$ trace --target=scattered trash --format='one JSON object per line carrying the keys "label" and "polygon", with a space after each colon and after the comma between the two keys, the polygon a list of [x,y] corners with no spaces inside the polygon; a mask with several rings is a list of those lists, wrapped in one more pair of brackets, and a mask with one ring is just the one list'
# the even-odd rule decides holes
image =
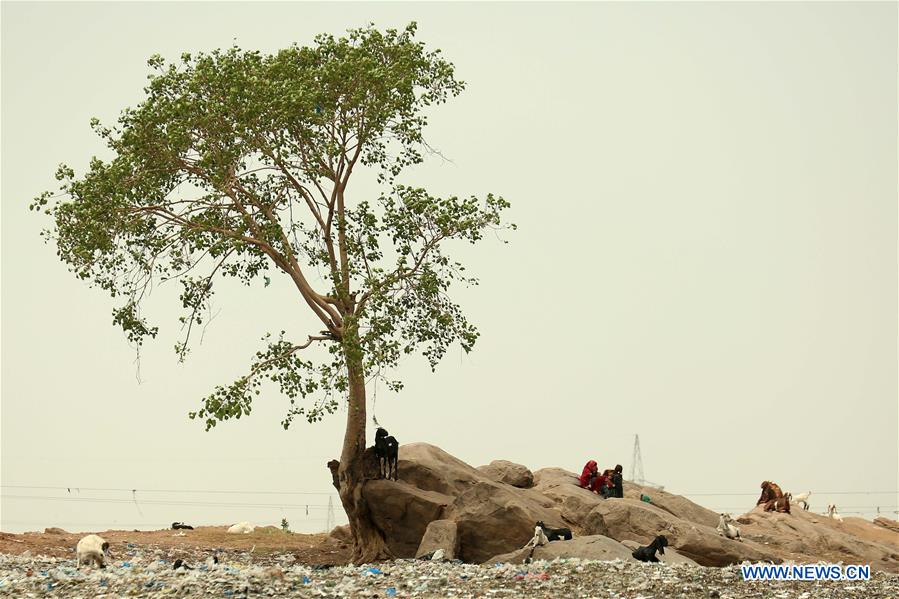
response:
{"label": "scattered trash", "polygon": [[[711,597],[719,590],[721,598],[746,599],[759,596],[759,586],[736,583],[742,579],[740,567],[707,568],[679,563],[645,564],[630,560],[603,561],[562,558],[515,565],[504,563],[482,565],[430,560],[402,559],[363,566],[347,565],[306,565],[285,554],[250,554],[245,550],[221,550],[218,556],[222,563],[216,565],[208,550],[189,546],[167,547],[142,546],[134,558],[105,569],[75,568],[75,555],[65,558],[0,554],[0,597],[50,596],[63,599],[82,597],[138,597],[152,599],[177,596],[240,599],[247,597],[419,597],[491,598],[532,597]],[[873,570],[870,581],[828,581],[826,593],[804,581],[773,581],[765,597],[845,597],[853,599],[882,599],[899,597],[899,577]],[[213,568],[185,570],[187,564],[196,566],[208,559]]]}

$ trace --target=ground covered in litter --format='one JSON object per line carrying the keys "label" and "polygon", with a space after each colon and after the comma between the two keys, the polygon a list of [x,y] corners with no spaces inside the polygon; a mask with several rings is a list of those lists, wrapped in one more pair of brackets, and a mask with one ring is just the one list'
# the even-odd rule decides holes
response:
{"label": "ground covered in litter", "polygon": [[739,567],[711,568],[682,564],[647,564],[636,562],[563,559],[536,562],[526,565],[497,564],[490,566],[417,560],[398,560],[370,566],[316,566],[299,563],[293,554],[270,553],[261,555],[225,550],[216,552],[217,565],[210,554],[183,557],[192,570],[174,570],[169,547],[143,547],[122,559],[115,559],[104,569],[76,568],[74,558],[22,555],[0,555],[0,596],[107,597],[139,596],[144,597],[190,596],[243,598],[265,596],[288,597],[505,597],[690,598],[772,598],[776,599],[899,598],[899,576],[876,572],[868,582],[743,582]]}

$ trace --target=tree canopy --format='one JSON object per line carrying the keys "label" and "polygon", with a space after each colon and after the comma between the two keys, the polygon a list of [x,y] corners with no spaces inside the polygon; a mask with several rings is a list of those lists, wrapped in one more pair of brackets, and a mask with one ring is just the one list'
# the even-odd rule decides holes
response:
{"label": "tree canopy", "polygon": [[[113,152],[110,160],[93,159],[81,176],[64,164],[57,169],[62,194],[41,193],[30,207],[53,216],[53,225],[44,234],[57,245],[58,255],[75,275],[108,292],[117,302],[112,319],[137,346],[160,330],[142,307],[154,285],[173,280],[180,284],[182,338],[174,347],[180,360],[186,359],[196,327],[205,321],[217,280],[229,276],[247,285],[268,283],[277,274],[288,276],[304,304],[321,322],[321,331],[310,331],[305,339],[289,339],[284,331],[266,334],[247,371],[233,382],[215,388],[190,415],[212,428],[219,422],[249,414],[262,381],[272,381],[291,402],[282,423],[286,429],[297,415],[314,421],[335,410],[356,375],[385,376],[404,354],[422,352],[433,370],[453,342],[470,351],[479,333],[448,294],[451,283],[474,284],[478,282],[447,252],[446,241],[478,242],[487,231],[515,227],[500,218],[509,205],[502,197],[439,197],[397,181],[405,167],[422,162],[427,146],[423,136],[428,110],[464,90],[450,62],[415,39],[415,23],[401,30],[354,29],[343,38],[320,34],[310,47],[295,45],[269,55],[236,47],[181,57],[172,63],[153,55],[145,100],[123,111],[113,127],[92,119],[92,127]],[[374,170],[381,192],[350,202],[347,193],[351,175],[361,167]],[[300,350],[322,343],[328,350],[310,358]],[[394,391],[402,387],[400,381],[385,379]]]}

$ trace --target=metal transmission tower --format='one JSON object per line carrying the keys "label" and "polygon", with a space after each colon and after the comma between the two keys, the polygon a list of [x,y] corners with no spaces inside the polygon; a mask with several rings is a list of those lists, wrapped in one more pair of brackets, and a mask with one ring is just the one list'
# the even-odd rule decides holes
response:
{"label": "metal transmission tower", "polygon": [[664,486],[653,483],[645,479],[642,457],[638,433],[635,438],[632,461],[632,482],[643,487],[651,487],[659,490],[663,490]]}
{"label": "metal transmission tower", "polygon": [[635,437],[632,460],[631,479],[634,483],[643,486],[645,483],[644,473],[639,437],[638,433]]}
{"label": "metal transmission tower", "polygon": [[325,532],[327,533],[331,531],[333,527],[335,520],[335,516],[333,502],[333,496],[329,496],[327,517],[326,520],[326,527]]}

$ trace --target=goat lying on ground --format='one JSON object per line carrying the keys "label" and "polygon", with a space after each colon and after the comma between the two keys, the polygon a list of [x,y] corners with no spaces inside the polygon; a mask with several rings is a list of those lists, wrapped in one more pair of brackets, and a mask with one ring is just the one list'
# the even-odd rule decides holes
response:
{"label": "goat lying on ground", "polygon": [[717,531],[723,536],[727,538],[742,541],[739,529],[733,523],[734,521],[730,515],[726,513],[721,513],[720,516]]}
{"label": "goat lying on ground", "polygon": [[105,558],[108,554],[109,547],[109,543],[99,536],[94,534],[90,534],[82,538],[78,543],[76,547],[77,567],[86,564],[90,566],[96,564],[101,568],[105,568]]}
{"label": "goat lying on ground", "polygon": [[174,522],[171,527],[172,529],[177,530],[181,529],[190,530],[194,530],[194,527],[193,527],[189,525],[178,522]]}
{"label": "goat lying on ground", "polygon": [[828,504],[827,515],[828,517],[843,523],[843,519],[841,515],[837,513],[835,504]]}
{"label": "goat lying on ground", "polygon": [[525,547],[535,547],[547,544],[549,540],[543,530],[538,523],[534,530],[534,535]]}
{"label": "goat lying on ground", "polygon": [[808,500],[811,494],[811,491],[806,491],[806,492],[798,494],[792,497],[794,502],[801,505],[803,511],[808,511],[809,507]]}
{"label": "goat lying on ground", "polygon": [[535,551],[538,546],[546,545],[549,541],[542,528],[538,524],[534,530],[534,535],[524,547],[524,549],[531,548],[528,556],[524,559],[524,563],[530,563]]}
{"label": "goat lying on ground", "polygon": [[565,527],[556,529],[556,528],[547,527],[543,521],[537,521],[536,526],[545,534],[548,541],[563,540],[568,540],[572,539],[572,533],[570,529]]}
{"label": "goat lying on ground", "polygon": [[375,439],[375,453],[378,458],[381,478],[391,479],[391,471],[393,480],[397,480],[398,446],[397,440],[384,429],[380,427],[376,430]]}
{"label": "goat lying on ground", "polygon": [[632,556],[639,561],[648,562],[657,562],[661,561],[656,557],[656,552],[664,555],[664,547],[668,546],[668,541],[666,537],[662,535],[655,538],[648,546],[643,546],[639,547],[632,552]]}

